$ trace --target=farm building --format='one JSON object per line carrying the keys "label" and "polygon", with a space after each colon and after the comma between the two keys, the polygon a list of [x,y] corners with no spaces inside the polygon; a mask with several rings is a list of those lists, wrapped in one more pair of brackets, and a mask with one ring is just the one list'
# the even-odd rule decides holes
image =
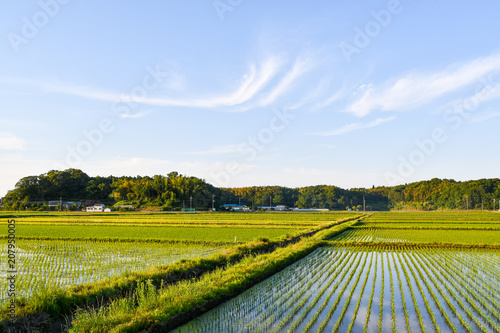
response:
{"label": "farm building", "polygon": [[105,205],[103,204],[93,204],[95,205],[86,207],[86,212],[103,212],[105,209]]}
{"label": "farm building", "polygon": [[285,205],[278,205],[276,206],[260,206],[257,208],[264,210],[268,210],[268,211],[272,210],[277,211],[286,211],[287,209]]}
{"label": "farm building", "polygon": [[225,209],[229,209],[231,211],[237,211],[241,212],[241,211],[245,212],[249,212],[250,210],[250,208],[249,207],[245,205],[231,204],[225,204],[221,206],[221,207]]}

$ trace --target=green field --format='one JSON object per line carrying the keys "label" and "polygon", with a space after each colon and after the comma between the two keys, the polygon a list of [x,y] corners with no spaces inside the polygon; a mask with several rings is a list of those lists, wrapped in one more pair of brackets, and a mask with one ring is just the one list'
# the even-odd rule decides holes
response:
{"label": "green field", "polygon": [[436,230],[432,230],[424,229],[420,230],[408,229],[380,229],[356,228],[347,231],[331,240],[336,241],[359,242],[399,242],[422,243],[448,243],[471,244],[496,244],[500,245],[500,230],[482,230],[478,229],[468,230],[448,230],[444,229]]}
{"label": "green field", "polygon": [[282,237],[288,234],[292,235],[303,231],[303,228],[280,228],[262,227],[258,228],[252,227],[216,227],[186,226],[182,227],[160,226],[130,226],[123,224],[115,226],[103,225],[63,225],[19,224],[17,227],[17,236],[21,237],[66,239],[123,239],[148,240],[178,241],[220,243],[235,243],[235,237],[237,242],[245,242],[255,240],[261,237],[274,238]]}
{"label": "green field", "polygon": [[[218,246],[199,244],[158,244],[143,242],[137,242],[131,243],[121,242],[46,240],[17,240],[17,283],[16,287],[18,294],[25,298],[29,298],[38,291],[43,291],[48,288],[74,286],[80,284],[92,283],[125,273],[175,262],[182,259],[188,259],[208,256],[218,251],[228,248],[227,246]],[[8,299],[6,294],[7,286],[7,245],[5,241],[2,245],[1,268],[2,287],[0,291],[0,305],[4,305]]]}
{"label": "green field", "polygon": [[[56,272],[49,279],[64,285],[69,277],[83,276],[89,284],[75,295],[69,294],[48,294],[36,309],[50,308],[50,297],[60,305],[64,299],[74,299],[75,304],[115,289],[116,280],[109,280],[125,270],[139,270],[123,281],[126,294],[113,292],[107,307],[74,309],[66,308],[55,313],[73,315],[72,332],[91,331],[131,332],[146,330],[181,332],[471,332],[500,332],[500,213],[493,212],[378,212],[363,216],[345,213],[169,214],[101,214],[35,215],[18,218],[17,237],[33,237],[19,240],[32,260],[27,266],[36,268],[24,273],[38,275],[54,267]],[[182,259],[209,255],[206,260],[170,262]],[[100,261],[87,260],[93,253],[90,248],[98,249]],[[140,258],[146,258],[152,265],[147,274]],[[97,238],[86,248],[84,239]],[[44,242],[48,244],[42,249],[35,246]],[[163,279],[176,282],[164,285]],[[71,280],[68,285],[76,285],[79,281]],[[98,276],[97,271],[101,265],[103,273]],[[250,242],[260,238],[266,241]],[[234,244],[235,236],[239,245]]]}
{"label": "green field", "polygon": [[82,213],[30,212],[25,214],[21,213],[15,214],[14,212],[8,213],[0,213],[0,221],[15,217],[19,223],[29,223],[40,224],[44,223],[53,224],[57,223],[72,224],[122,224],[133,225],[150,224],[183,225],[204,225],[225,226],[242,225],[259,226],[263,225],[296,226],[313,226],[318,224],[331,222],[340,218],[359,216],[359,214],[351,212],[324,212],[312,213],[290,212],[260,213]]}
{"label": "green field", "polygon": [[500,251],[440,250],[402,247],[396,250],[380,246],[375,252],[371,248],[341,246],[321,248],[298,262],[211,311],[171,332],[355,332],[443,332],[454,331],[491,332],[500,330],[499,300],[500,283],[498,279],[500,268]]}

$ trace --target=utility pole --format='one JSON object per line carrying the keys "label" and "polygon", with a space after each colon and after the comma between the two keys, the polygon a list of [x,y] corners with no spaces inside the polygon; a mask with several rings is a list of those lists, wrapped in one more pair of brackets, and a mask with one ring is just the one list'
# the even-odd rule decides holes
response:
{"label": "utility pole", "polygon": [[496,205],[495,200],[496,202],[496,198],[493,198],[493,212],[495,209]]}
{"label": "utility pole", "polygon": [[467,212],[468,210],[469,205],[468,200],[468,195],[466,195],[467,207]]}
{"label": "utility pole", "polygon": [[190,211],[192,211],[192,196],[190,196]]}
{"label": "utility pole", "polygon": [[365,196],[363,196],[363,212],[364,214],[366,209],[364,208],[366,207],[365,204]]}
{"label": "utility pole", "polygon": [[215,194],[213,194],[212,197],[212,212],[215,211],[214,204],[215,200],[214,197],[215,199]]}
{"label": "utility pole", "polygon": [[484,202],[482,198],[482,212],[484,212]]}
{"label": "utility pole", "polygon": [[59,211],[62,211],[62,197],[60,197],[60,206],[58,207],[60,207]]}
{"label": "utility pole", "polygon": [[181,211],[185,212],[185,200],[183,200],[183,210]]}
{"label": "utility pole", "polygon": [[272,209],[272,195],[270,195],[270,206],[269,211],[273,210]]}

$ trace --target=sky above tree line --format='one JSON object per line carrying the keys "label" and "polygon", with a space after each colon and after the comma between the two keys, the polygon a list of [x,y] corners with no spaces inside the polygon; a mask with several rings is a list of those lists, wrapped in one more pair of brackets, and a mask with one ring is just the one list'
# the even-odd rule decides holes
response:
{"label": "sky above tree line", "polygon": [[115,1],[39,0],[0,3],[0,171],[0,197],[22,177],[78,167],[91,176],[167,174],[172,171],[201,178],[218,187],[265,185],[300,186],[329,184],[347,188],[402,184],[436,177],[463,180],[498,177],[500,125],[500,47],[495,36],[500,29],[500,3],[493,1],[313,1],[210,0],[206,1]]}

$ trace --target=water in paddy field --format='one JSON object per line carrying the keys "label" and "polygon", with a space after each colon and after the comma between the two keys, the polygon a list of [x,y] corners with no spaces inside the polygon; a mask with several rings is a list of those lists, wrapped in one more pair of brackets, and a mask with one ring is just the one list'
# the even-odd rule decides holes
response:
{"label": "water in paddy field", "polygon": [[[56,286],[63,287],[72,286],[84,283],[91,283],[135,270],[143,270],[149,267],[172,263],[181,259],[195,258],[209,255],[225,247],[198,245],[194,244],[190,245],[142,243],[138,242],[131,243],[121,242],[95,242],[48,240],[18,240],[16,254],[16,296],[28,298],[32,296],[34,292],[47,288]],[[7,267],[5,243],[1,258],[0,306],[8,302],[6,273]]]}
{"label": "water in paddy field", "polygon": [[495,250],[403,249],[387,249],[382,248],[345,246],[341,247],[327,247],[316,250],[308,256],[218,307],[171,332],[364,332],[389,332],[393,332],[393,324],[397,332],[415,332],[422,332],[422,325],[426,332],[436,332],[438,327],[441,332],[466,332],[468,326],[471,331],[499,332],[500,288],[500,251]]}

